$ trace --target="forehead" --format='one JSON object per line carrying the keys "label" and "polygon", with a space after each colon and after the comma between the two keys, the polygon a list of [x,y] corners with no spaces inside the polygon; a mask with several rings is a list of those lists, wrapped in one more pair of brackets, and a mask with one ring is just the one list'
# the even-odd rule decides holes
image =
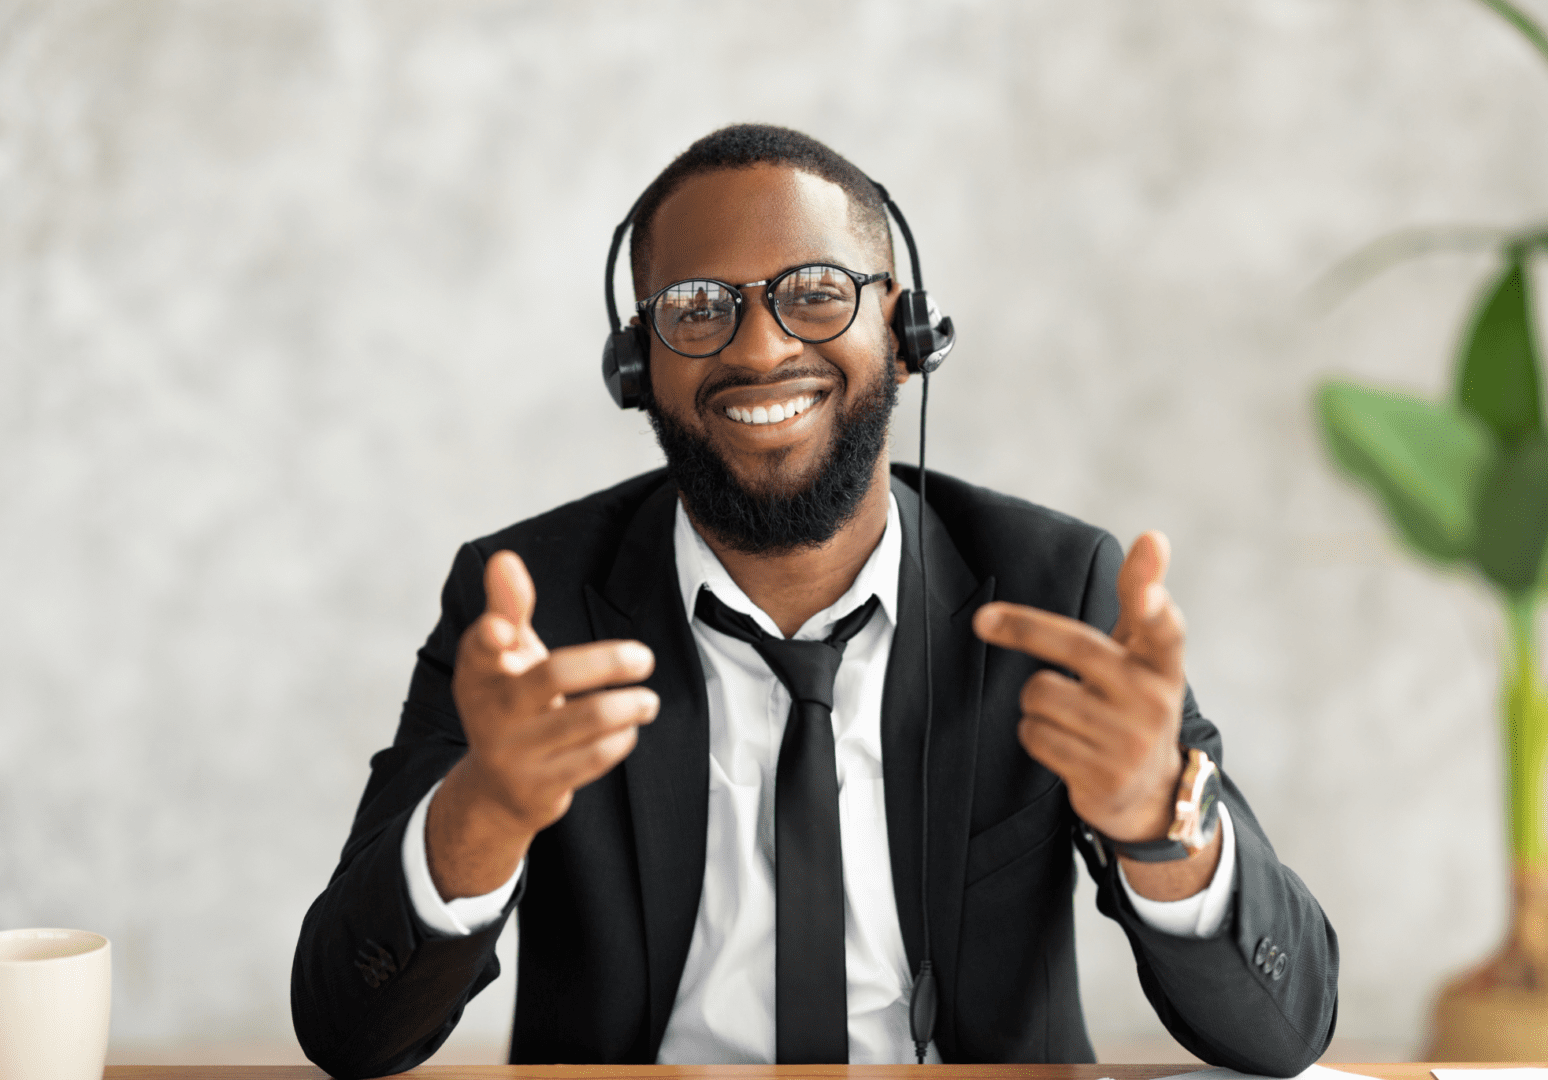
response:
{"label": "forehead", "polygon": [[718,171],[690,176],[662,202],[652,223],[648,290],[654,291],[673,281],[695,276],[713,277],[736,283],[765,279],[786,268],[808,261],[829,261],[866,272],[872,271],[847,193],[835,183],[806,172],[784,166],[758,165],[752,167]]}

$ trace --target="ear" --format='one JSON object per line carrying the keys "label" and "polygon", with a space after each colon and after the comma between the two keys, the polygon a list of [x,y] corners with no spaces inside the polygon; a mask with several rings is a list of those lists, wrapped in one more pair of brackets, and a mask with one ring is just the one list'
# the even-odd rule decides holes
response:
{"label": "ear", "polygon": [[902,286],[894,272],[889,280],[889,286],[887,290],[880,294],[880,306],[885,323],[891,327],[897,304],[902,292]]}
{"label": "ear", "polygon": [[655,354],[656,335],[650,331],[637,314],[629,318],[629,325],[637,329],[645,343],[645,360],[648,367]]}
{"label": "ear", "polygon": [[[903,290],[895,274],[890,279],[889,289],[880,296],[880,306],[886,330],[894,355],[899,353],[899,343],[893,325],[893,321],[899,299]],[[895,380],[900,386],[906,383],[909,377],[909,373],[903,360],[900,355],[894,360],[895,367]]]}

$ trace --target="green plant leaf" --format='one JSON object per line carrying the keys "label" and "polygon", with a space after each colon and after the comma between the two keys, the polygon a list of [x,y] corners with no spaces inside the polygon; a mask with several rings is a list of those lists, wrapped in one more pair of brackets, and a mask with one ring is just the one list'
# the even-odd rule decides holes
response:
{"label": "green plant leaf", "polygon": [[1499,455],[1480,487],[1477,512],[1478,532],[1475,557],[1482,572],[1509,594],[1521,593],[1536,586],[1543,563],[1544,548],[1548,546],[1548,440],[1540,434]]}
{"label": "green plant leaf", "polygon": [[1515,28],[1543,57],[1548,58],[1548,37],[1539,26],[1516,5],[1508,0],[1481,0],[1484,4],[1495,11]]}
{"label": "green plant leaf", "polygon": [[1532,326],[1530,290],[1524,263],[1514,258],[1496,281],[1485,292],[1474,315],[1472,325],[1459,358],[1457,396],[1459,405],[1488,424],[1503,447],[1511,448],[1541,430],[1540,367]]}
{"label": "green plant leaf", "polygon": [[1328,449],[1343,468],[1375,491],[1403,538],[1423,555],[1444,563],[1472,554],[1475,535],[1474,509],[1479,484],[1494,454],[1493,439],[1482,421],[1452,406],[1345,382],[1328,382],[1317,390],[1317,408]]}

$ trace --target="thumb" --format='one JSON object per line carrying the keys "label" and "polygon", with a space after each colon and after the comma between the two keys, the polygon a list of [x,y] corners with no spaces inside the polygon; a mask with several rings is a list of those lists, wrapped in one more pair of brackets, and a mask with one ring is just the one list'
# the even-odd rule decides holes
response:
{"label": "thumb", "polygon": [[522,560],[513,551],[501,550],[486,561],[484,580],[487,613],[499,616],[510,624],[515,635],[504,648],[524,651],[534,647],[544,656],[546,651],[532,626],[532,617],[535,606],[535,586]]}
{"label": "thumb", "polygon": [[1170,559],[1170,543],[1165,534],[1157,530],[1150,530],[1140,535],[1131,546],[1120,569],[1117,580],[1117,590],[1120,607],[1120,617],[1110,636],[1121,644],[1128,644],[1142,626],[1161,611],[1167,600],[1164,582]]}

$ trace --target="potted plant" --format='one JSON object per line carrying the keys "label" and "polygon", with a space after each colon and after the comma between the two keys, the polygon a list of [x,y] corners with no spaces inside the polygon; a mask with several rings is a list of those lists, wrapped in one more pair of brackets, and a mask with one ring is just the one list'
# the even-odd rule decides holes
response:
{"label": "potted plant", "polygon": [[[1509,636],[1503,674],[1502,711],[1506,772],[1506,815],[1513,874],[1513,907],[1504,945],[1484,963],[1445,984],[1437,1001],[1428,1060],[1548,1060],[1548,833],[1545,829],[1545,768],[1548,764],[1548,695],[1540,672],[1534,629],[1548,574],[1548,435],[1544,431],[1541,370],[1532,306],[1532,258],[1548,245],[1548,229],[1513,233],[1448,229],[1387,247],[1427,249],[1453,242],[1476,246],[1481,239],[1498,252],[1502,266],[1480,295],[1460,344],[1451,396],[1442,402],[1340,380],[1325,381],[1316,392],[1316,409],[1326,446],[1343,470],[1374,493],[1401,539],[1419,556],[1441,566],[1464,566],[1478,574],[1500,599]],[[1516,27],[1547,58],[1548,36],[1508,0],[1482,0]]]}

